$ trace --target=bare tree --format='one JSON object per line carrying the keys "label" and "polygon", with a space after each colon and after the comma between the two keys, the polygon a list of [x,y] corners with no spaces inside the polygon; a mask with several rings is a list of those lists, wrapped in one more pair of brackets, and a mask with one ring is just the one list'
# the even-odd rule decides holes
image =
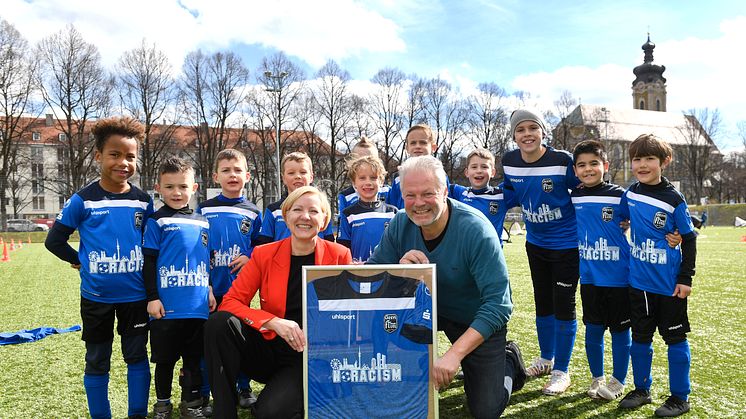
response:
{"label": "bare tree", "polygon": [[[322,116],[322,124],[327,135],[330,148],[329,153],[329,179],[331,183],[329,189],[330,196],[337,196],[342,183],[344,172],[343,156],[339,155],[338,149],[345,141],[346,128],[352,117],[351,101],[348,86],[350,79],[349,73],[341,68],[335,61],[329,60],[316,74],[319,83],[314,90],[314,95]],[[336,211],[336,200],[333,200],[334,209]]]}
{"label": "bare tree", "polygon": [[[0,18],[0,226],[3,232],[6,228],[7,214],[6,198],[11,188],[9,177],[16,173],[15,166],[15,159],[21,139],[28,131],[28,127],[35,118],[29,118],[26,114],[35,114],[37,110],[32,99],[35,90],[35,74],[36,70],[35,61],[31,59],[31,53],[28,43],[14,26]],[[14,196],[14,207],[18,197]],[[14,208],[14,214],[18,213]]]}
{"label": "bare tree", "polygon": [[[424,100],[426,92],[426,81],[415,74],[408,76],[409,86],[406,92],[404,111],[404,117],[403,130],[406,131],[412,126],[419,123],[427,123],[428,118],[424,108]],[[398,150],[384,150],[385,153],[392,153],[396,158],[400,162],[404,160],[405,147],[404,145]]]}
{"label": "bare tree", "polygon": [[508,111],[504,102],[508,97],[506,91],[495,83],[479,83],[478,88],[478,93],[467,98],[466,105],[469,112],[468,124],[472,139],[472,144],[476,147],[482,147],[491,151],[495,154],[497,161],[500,161],[502,155],[507,151],[510,140],[509,135],[509,126]]}
{"label": "bare tree", "polygon": [[68,197],[88,183],[93,177],[96,171],[92,157],[95,151],[94,140],[86,128],[88,121],[106,116],[109,111],[114,81],[102,65],[100,54],[96,46],[85,41],[79,31],[71,24],[56,33],[41,40],[37,47],[40,70],[40,82],[43,98],[54,115],[61,133],[60,144],[64,149],[64,175],[48,185],[58,193]]}
{"label": "bare tree", "polygon": [[212,184],[211,176],[213,163],[218,152],[230,144],[230,130],[231,118],[244,101],[249,79],[249,71],[234,52],[217,52],[208,56],[198,50],[189,53],[184,60],[180,85],[182,104],[186,117],[192,126],[195,137],[194,151],[192,157],[197,167],[201,189],[202,199],[206,198],[207,187]]}
{"label": "bare tree", "polygon": [[570,130],[571,128],[570,124],[563,123],[567,117],[577,105],[577,100],[573,97],[571,92],[567,90],[563,90],[562,94],[558,100],[554,101],[554,109],[551,117],[547,119],[551,127],[549,130],[552,134],[552,141],[551,145],[556,148],[569,151],[573,145],[573,137]]}
{"label": "bare tree", "polygon": [[400,137],[405,119],[405,107],[402,102],[405,91],[405,76],[403,72],[395,68],[388,67],[378,71],[371,80],[376,86],[369,99],[370,103],[369,111],[374,125],[381,136],[380,146],[383,156],[384,167],[390,168],[396,164],[394,157],[401,154],[403,142]]}
{"label": "bare tree", "polygon": [[312,160],[314,168],[314,175],[316,179],[331,179],[330,168],[331,158],[335,157],[330,152],[328,147],[320,138],[322,134],[322,128],[324,121],[324,115],[319,104],[316,100],[312,91],[308,90],[299,98],[294,107],[294,115],[300,124],[297,136],[298,142],[295,146],[305,151]]}
{"label": "bare tree", "polygon": [[[144,123],[145,134],[141,151],[140,186],[146,190],[152,190],[157,179],[159,165],[170,144],[174,130],[176,89],[175,82],[172,75],[172,67],[165,53],[156,48],[155,44],[148,45],[144,39],[139,47],[125,52],[119,59],[118,79],[122,104],[130,115]],[[166,118],[170,112],[172,117],[170,125]],[[162,127],[154,127],[158,124]]]}
{"label": "bare tree", "polygon": [[462,159],[464,148],[467,143],[467,137],[469,117],[469,110],[465,100],[455,98],[448,102],[445,108],[444,123],[440,125],[443,132],[439,149],[439,156],[451,181],[457,183],[462,183],[466,180],[463,175],[463,164]]}
{"label": "bare tree", "polygon": [[691,109],[685,113],[685,124],[677,129],[684,144],[680,149],[680,162],[682,170],[678,171],[689,181],[687,190],[692,192],[687,194],[695,203],[699,203],[701,197],[705,196],[705,189],[710,182],[710,178],[720,162],[719,156],[720,154],[714,141],[722,127],[722,120],[718,109],[712,110],[706,108],[702,109]]}
{"label": "bare tree", "polygon": [[348,150],[353,145],[350,143],[357,141],[363,136],[371,136],[373,123],[370,117],[370,103],[367,98],[354,94],[350,94],[350,110],[351,114],[350,123],[346,128],[348,132],[344,137],[344,144]]}

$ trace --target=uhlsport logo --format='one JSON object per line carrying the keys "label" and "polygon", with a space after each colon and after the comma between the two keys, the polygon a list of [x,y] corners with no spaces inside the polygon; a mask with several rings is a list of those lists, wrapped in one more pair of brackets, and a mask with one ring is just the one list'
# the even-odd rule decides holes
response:
{"label": "uhlsport logo", "polygon": [[602,211],[602,219],[604,222],[608,222],[612,220],[613,219],[614,211],[612,207],[603,207],[601,213]]}
{"label": "uhlsport logo", "polygon": [[661,229],[665,226],[667,219],[667,215],[665,212],[659,211],[655,214],[653,221],[653,224],[656,228]]}
{"label": "uhlsport logo", "polygon": [[202,231],[201,234],[201,241],[203,245],[203,246],[207,247],[208,243],[208,235],[207,231]]}
{"label": "uhlsport logo", "polygon": [[497,214],[499,209],[499,205],[498,202],[495,202],[493,201],[489,203],[489,212],[491,215],[495,215]]}
{"label": "uhlsport logo", "polygon": [[542,188],[544,192],[548,193],[552,191],[553,189],[553,183],[552,179],[548,178],[542,180]]}
{"label": "uhlsport logo", "polygon": [[244,217],[241,222],[240,228],[240,232],[245,235],[246,234],[250,231],[251,225],[251,221],[248,217]]}
{"label": "uhlsport logo", "polygon": [[389,333],[395,332],[398,328],[398,319],[397,314],[385,314],[383,318],[383,326],[385,331]]}
{"label": "uhlsport logo", "polygon": [[144,215],[142,211],[136,211],[134,214],[134,223],[136,228],[142,228],[143,218]]}

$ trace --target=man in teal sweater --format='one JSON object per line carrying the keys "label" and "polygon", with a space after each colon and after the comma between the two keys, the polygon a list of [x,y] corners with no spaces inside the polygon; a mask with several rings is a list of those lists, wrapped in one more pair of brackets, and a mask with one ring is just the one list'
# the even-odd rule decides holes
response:
{"label": "man in teal sweater", "polygon": [[409,158],[399,169],[405,212],[398,213],[392,221],[367,264],[422,263],[435,263],[437,275],[437,323],[452,343],[451,348],[433,364],[432,377],[437,387],[442,390],[452,381],[460,365],[464,371],[467,402],[471,413],[478,418],[499,416],[507,406],[511,393],[520,389],[525,382],[526,376],[520,350],[515,342],[506,342],[507,326],[512,310],[511,290],[505,261],[496,231],[479,211],[449,198],[445,172],[441,163],[431,155]]}

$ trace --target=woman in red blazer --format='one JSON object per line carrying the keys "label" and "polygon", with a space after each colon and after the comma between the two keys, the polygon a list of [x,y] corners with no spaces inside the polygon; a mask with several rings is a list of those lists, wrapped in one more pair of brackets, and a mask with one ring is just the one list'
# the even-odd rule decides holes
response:
{"label": "woman in red blazer", "polygon": [[[283,217],[291,233],[291,237],[255,248],[249,261],[242,269],[224,298],[217,312],[210,317],[205,326],[205,354],[214,400],[214,418],[236,418],[237,393],[235,389],[236,377],[241,370],[251,379],[266,384],[252,408],[256,418],[287,418],[303,416],[302,353],[305,347],[305,338],[300,326],[302,322],[302,265],[344,265],[352,263],[349,248],[319,238],[318,233],[326,228],[331,217],[329,202],[325,195],[314,187],[306,186],[297,189],[286,198],[281,207]],[[251,302],[258,290],[261,309],[250,308]]]}

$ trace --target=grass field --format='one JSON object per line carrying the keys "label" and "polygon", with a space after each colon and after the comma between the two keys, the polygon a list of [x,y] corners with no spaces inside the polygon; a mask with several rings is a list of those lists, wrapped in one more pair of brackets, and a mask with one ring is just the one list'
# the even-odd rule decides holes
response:
{"label": "grass field", "polygon": [[[687,417],[744,417],[746,413],[746,371],[740,363],[746,358],[746,313],[743,302],[746,297],[746,243],[741,240],[746,230],[729,227],[711,227],[702,231],[698,243],[698,261],[693,294],[690,298],[689,311],[693,331],[689,336],[692,352],[692,410]],[[52,336],[34,343],[0,346],[0,418],[65,418],[86,416],[86,401],[82,383],[84,348],[79,332]],[[47,253],[42,244],[33,243],[11,253],[11,262],[0,263],[0,333],[43,326],[66,327],[79,323],[79,280],[77,272]],[[584,353],[584,327],[580,326],[571,368],[573,384],[567,393],[559,397],[544,396],[539,392],[544,381],[529,382],[523,390],[514,395],[504,416],[512,418],[544,418],[649,417],[668,394],[667,383],[666,348],[659,336],[655,338],[653,404],[632,412],[616,411],[616,402],[605,403],[589,399],[585,394],[590,377]],[[534,323],[532,293],[523,237],[516,237],[505,248],[512,283],[515,311],[509,326],[509,338],[520,343],[527,361],[538,354]],[[110,395],[114,417],[126,417],[126,368],[118,353],[116,340],[111,374]],[[462,382],[456,381],[440,395],[441,418],[469,417],[465,405]],[[607,374],[611,364],[610,354],[606,353]],[[241,412],[243,418],[251,417],[247,412]],[[607,334],[607,349],[611,343]]]}

